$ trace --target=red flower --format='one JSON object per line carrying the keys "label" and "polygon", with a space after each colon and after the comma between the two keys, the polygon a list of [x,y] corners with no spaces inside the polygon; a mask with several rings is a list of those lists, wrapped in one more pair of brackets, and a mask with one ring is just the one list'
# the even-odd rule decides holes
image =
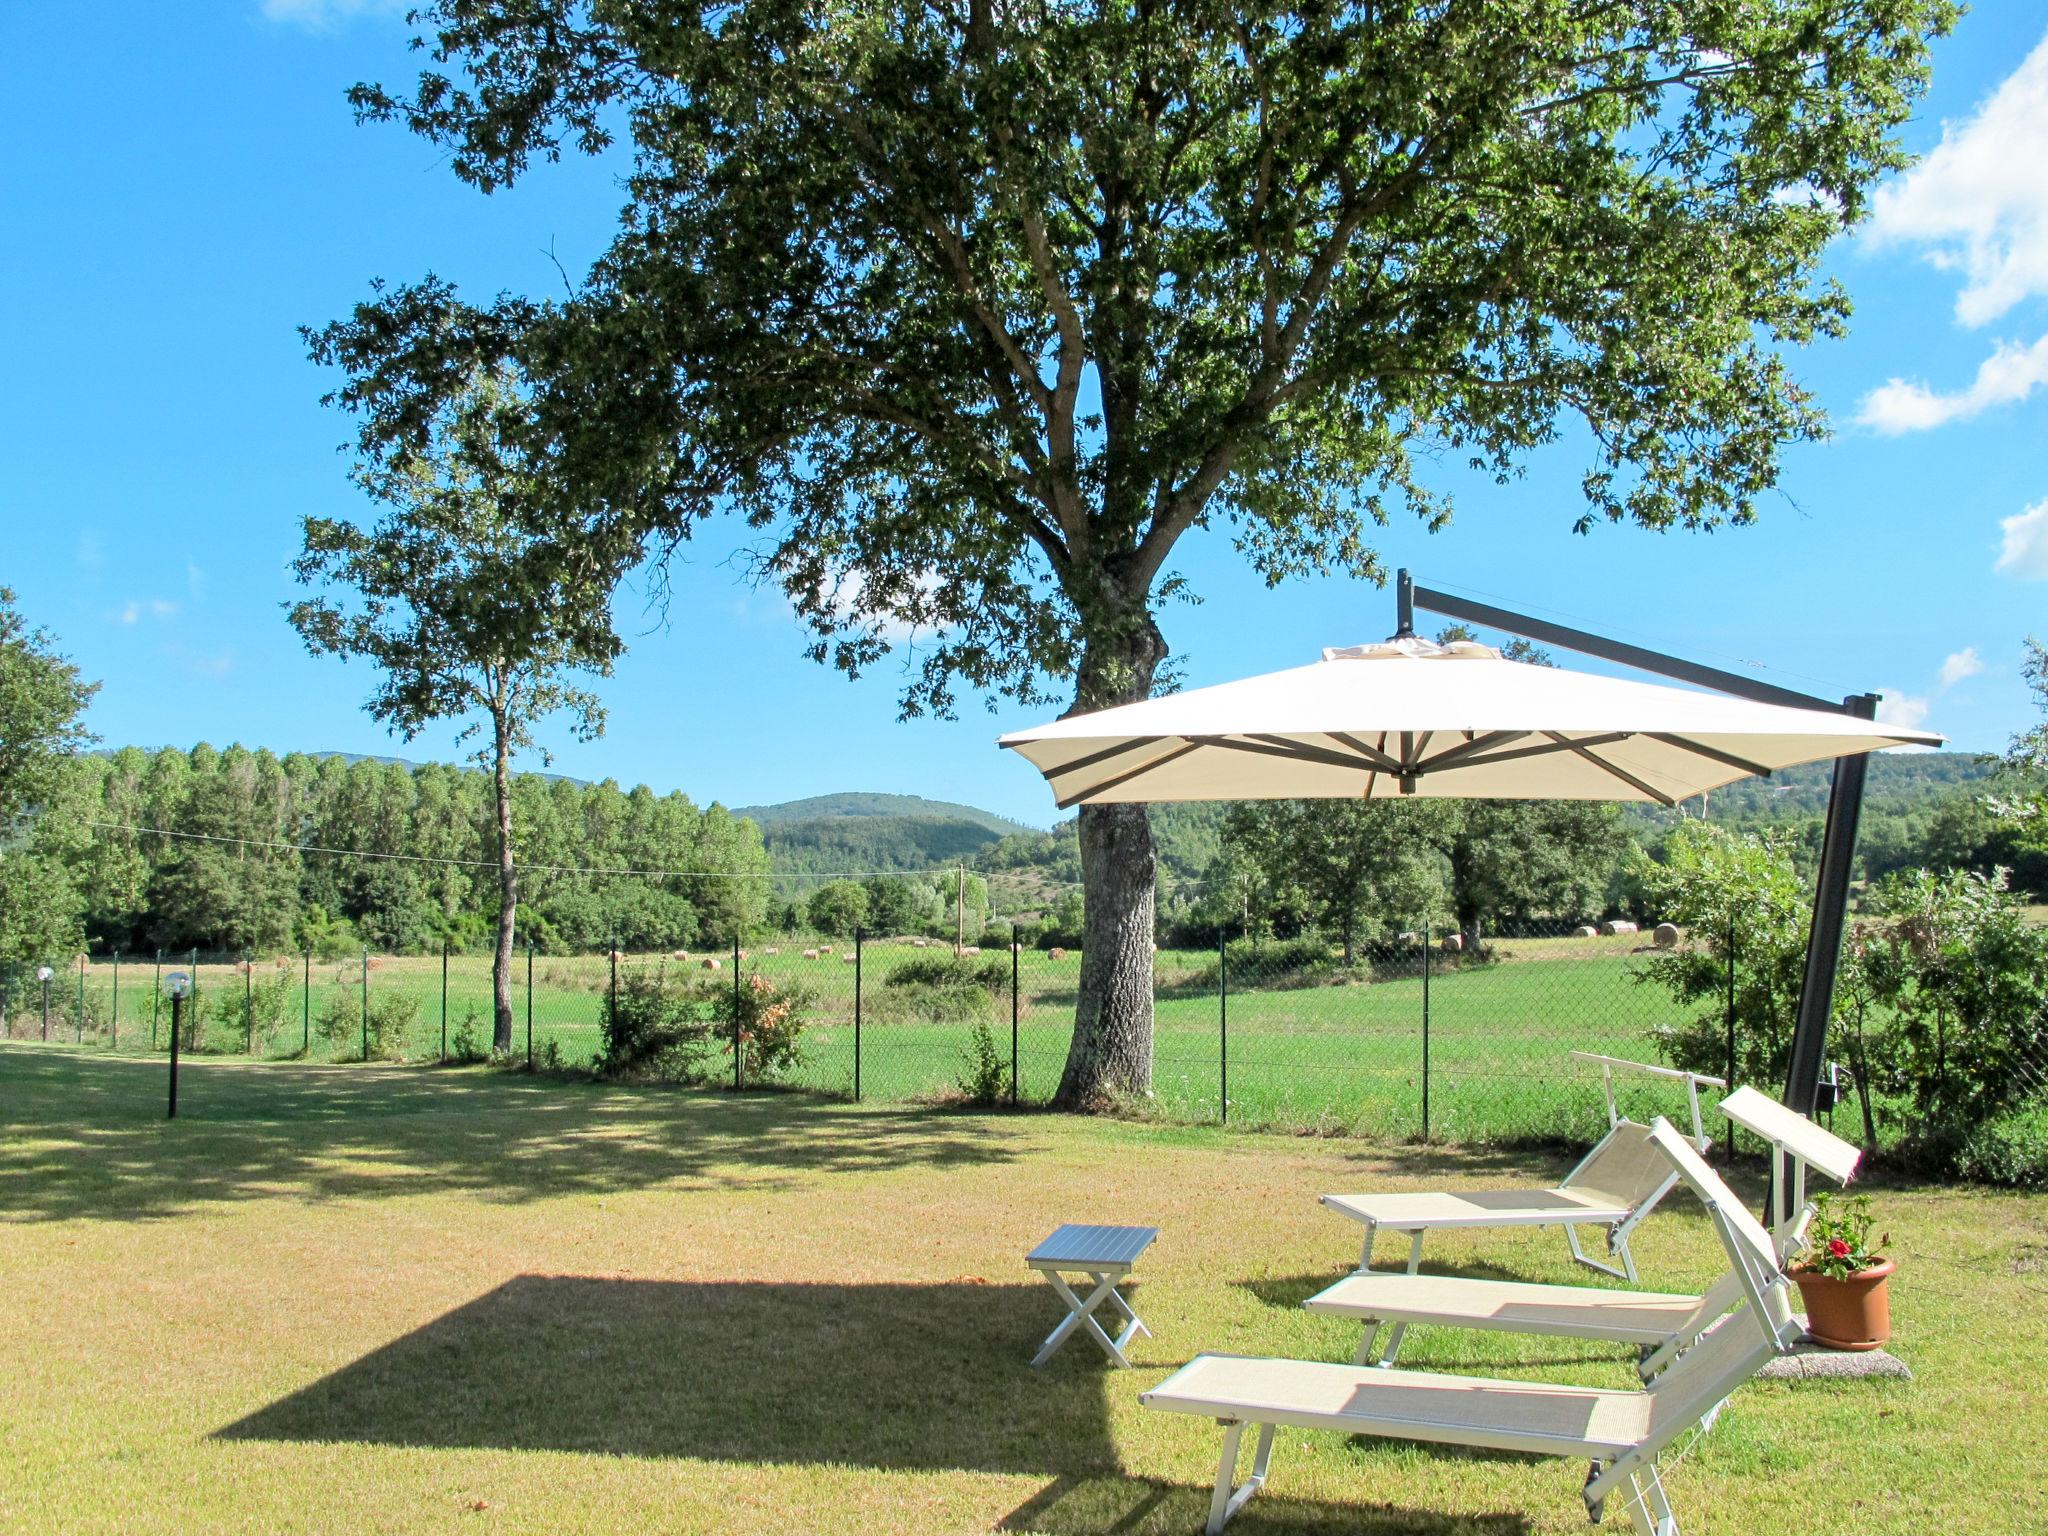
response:
{"label": "red flower", "polygon": [[1850,1245],[1841,1238],[1833,1238],[1828,1241],[1828,1252],[1832,1257],[1845,1258],[1850,1255]]}

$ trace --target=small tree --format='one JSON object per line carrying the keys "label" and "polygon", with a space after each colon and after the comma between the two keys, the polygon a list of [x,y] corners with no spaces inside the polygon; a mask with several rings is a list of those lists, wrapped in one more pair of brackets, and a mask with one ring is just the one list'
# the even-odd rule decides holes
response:
{"label": "small tree", "polygon": [[603,711],[595,695],[569,681],[578,674],[608,675],[619,648],[609,626],[607,582],[574,565],[539,568],[534,540],[515,520],[527,473],[511,432],[523,405],[510,377],[501,374],[473,376],[438,412],[424,438],[403,446],[380,445],[366,433],[352,479],[388,511],[372,529],[318,516],[304,519],[304,550],[293,566],[299,581],[346,590],[345,599],[314,598],[289,606],[289,617],[312,653],[367,658],[383,675],[365,708],[407,741],[440,720],[465,720],[458,740],[483,738],[473,757],[493,774],[499,906],[494,964],[494,1048],[508,1052],[513,1042],[512,962],[519,889],[514,847],[512,765],[517,752],[534,747],[532,725],[562,711],[581,741],[602,733]]}
{"label": "small tree", "polygon": [[1662,915],[1682,928],[1686,939],[1677,949],[1650,959],[1634,979],[1666,988],[1680,1004],[1705,1006],[1682,1025],[1659,1025],[1653,1035],[1668,1060],[1682,1069],[1719,1074],[1728,1068],[1726,1038],[1731,947],[1735,978],[1736,1076],[1741,1081],[1777,1083],[1785,1076],[1803,971],[1810,905],[1785,843],[1776,837],[1735,834],[1709,824],[1687,821],[1676,828],[1666,842],[1663,862],[1639,868],[1642,884]]}
{"label": "small tree", "polygon": [[869,911],[869,895],[861,885],[851,880],[837,880],[822,885],[810,897],[806,910],[811,925],[824,933],[839,937],[851,937],[866,924]]}
{"label": "small tree", "polygon": [[30,629],[14,605],[14,592],[0,586],[0,974],[76,949],[82,941],[78,894],[70,863],[88,841],[75,753],[92,739],[79,720],[98,685],[84,681],[77,668],[59,654],[46,631]]}
{"label": "small tree", "polygon": [[1391,923],[1417,923],[1432,920],[1448,901],[1443,861],[1436,852],[1436,837],[1457,809],[1439,801],[1374,803],[1297,800],[1247,802],[1234,806],[1225,829],[1232,848],[1258,870],[1259,884],[1280,903],[1296,902],[1321,931],[1341,943],[1346,967],[1355,965],[1358,941]]}

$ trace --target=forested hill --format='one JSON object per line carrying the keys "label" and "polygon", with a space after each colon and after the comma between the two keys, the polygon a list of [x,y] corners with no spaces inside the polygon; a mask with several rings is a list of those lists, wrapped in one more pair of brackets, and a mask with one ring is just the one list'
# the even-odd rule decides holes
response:
{"label": "forested hill", "polygon": [[753,820],[761,829],[764,843],[776,872],[795,874],[919,870],[950,863],[977,863],[983,852],[1008,837],[1033,835],[1033,829],[971,806],[910,795],[854,792],[819,796],[778,804],[740,808],[733,814]]}
{"label": "forested hill", "polygon": [[[1870,757],[1865,800],[1865,815],[1911,814],[1959,792],[1981,789],[1998,767],[1999,758],[1960,751],[1876,753]],[[1784,769],[1766,778],[1742,779],[1684,804],[1681,814],[1732,826],[1793,825],[1825,814],[1833,765],[1823,762]],[[1640,805],[1630,812],[1640,820],[1660,825],[1677,820],[1681,812]]]}

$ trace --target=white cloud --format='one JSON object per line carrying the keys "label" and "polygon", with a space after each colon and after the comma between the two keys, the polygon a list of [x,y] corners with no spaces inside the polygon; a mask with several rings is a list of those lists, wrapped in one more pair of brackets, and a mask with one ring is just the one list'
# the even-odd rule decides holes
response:
{"label": "white cloud", "polygon": [[2048,580],[2048,499],[2044,499],[2014,516],[2001,521],[2003,536],[2001,551],[1995,566],[1996,570],[2025,580]]}
{"label": "white cloud", "polygon": [[1936,393],[1924,384],[1895,377],[1865,397],[1858,420],[1889,436],[1928,429],[1956,420],[1969,418],[1993,407],[2025,400],[2036,387],[2048,384],[2048,334],[2030,346],[2002,342],[1980,366],[1969,389],[1949,394]]}
{"label": "white cloud", "polygon": [[260,9],[265,18],[274,22],[298,26],[310,31],[326,31],[357,16],[368,14],[394,14],[403,10],[407,0],[261,0]]}
{"label": "white cloud", "polygon": [[1973,646],[1967,646],[1961,650],[1950,654],[1943,661],[1939,675],[1941,689],[1945,691],[1966,679],[1981,673],[1984,669],[1984,663]]}
{"label": "white cloud", "polygon": [[1872,241],[1922,246],[1935,267],[1961,273],[1964,281],[1956,302],[1957,319],[1969,327],[1989,323],[2027,297],[2048,296],[2048,36],[2044,38],[1967,121],[1945,123],[1941,143],[1912,170],[1877,192],[1870,227]]}
{"label": "white cloud", "polygon": [[1914,729],[1921,726],[1930,712],[1930,700],[1925,696],[1908,694],[1902,690],[1888,687],[1882,689],[1876,717],[1879,723]]}
{"label": "white cloud", "polygon": [[146,600],[130,600],[124,604],[118,615],[118,622],[126,626],[134,626],[145,616],[157,619],[167,619],[179,612],[177,603],[158,598]]}

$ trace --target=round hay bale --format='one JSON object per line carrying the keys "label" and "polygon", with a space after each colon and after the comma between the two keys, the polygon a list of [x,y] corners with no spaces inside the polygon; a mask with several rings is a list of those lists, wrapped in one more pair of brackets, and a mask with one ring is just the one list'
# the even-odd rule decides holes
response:
{"label": "round hay bale", "polygon": [[1443,951],[1449,953],[1457,953],[1462,951],[1464,947],[1464,939],[1462,933],[1451,933],[1445,935],[1440,946]]}
{"label": "round hay bale", "polygon": [[1591,925],[1580,925],[1573,930],[1572,937],[1579,939],[1594,938],[1598,936],[1598,929]]}
{"label": "round hay bale", "polygon": [[1653,933],[1653,941],[1658,948],[1675,948],[1679,942],[1680,932],[1675,924],[1667,922],[1658,924]]}
{"label": "round hay bale", "polygon": [[1624,920],[1610,920],[1602,925],[1602,932],[1609,936],[1618,936],[1639,933],[1639,927],[1635,922]]}

